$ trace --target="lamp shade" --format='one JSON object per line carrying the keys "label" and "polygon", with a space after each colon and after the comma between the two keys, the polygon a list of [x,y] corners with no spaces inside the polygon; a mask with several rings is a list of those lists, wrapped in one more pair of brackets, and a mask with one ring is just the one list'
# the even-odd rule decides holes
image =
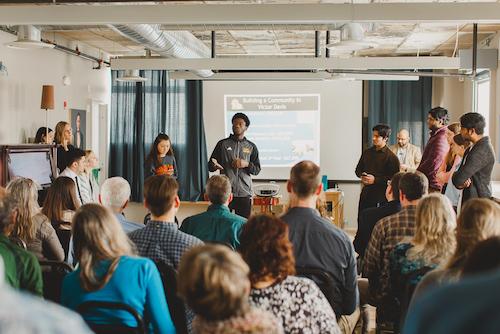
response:
{"label": "lamp shade", "polygon": [[50,109],[54,109],[54,86],[50,85],[43,85],[42,91],[41,104],[41,109],[45,109],[46,110]]}

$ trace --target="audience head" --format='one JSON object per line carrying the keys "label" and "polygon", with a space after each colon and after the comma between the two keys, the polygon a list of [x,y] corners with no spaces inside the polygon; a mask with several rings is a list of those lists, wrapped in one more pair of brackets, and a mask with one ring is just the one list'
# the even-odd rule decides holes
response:
{"label": "audience head", "polygon": [[13,220],[15,217],[14,209],[15,211],[15,203],[8,193],[4,188],[0,187],[0,233],[7,236],[9,235],[12,229],[13,225]]}
{"label": "audience head", "polygon": [[302,161],[293,166],[290,173],[290,179],[287,184],[287,191],[299,199],[306,199],[319,196],[321,192],[322,188],[320,177],[320,168],[314,162],[305,160],[307,161]]}
{"label": "audience head", "polygon": [[178,277],[178,293],[185,300],[187,304],[196,314],[209,321],[223,320],[238,315],[246,313],[249,307],[248,297],[250,290],[250,283],[248,278],[249,268],[239,254],[222,245],[210,244],[193,247],[183,255],[180,263]]}
{"label": "audience head", "polygon": [[391,133],[391,128],[386,124],[376,124],[372,129],[373,134],[372,139],[373,145],[377,148],[381,148],[385,146],[386,145]]}
{"label": "audience head", "polygon": [[81,174],[84,170],[85,166],[85,153],[83,150],[75,148],[75,149],[69,151],[68,156],[68,163],[67,168],[71,169],[73,171],[77,174]]}
{"label": "audience head", "polygon": [[107,207],[115,211],[121,212],[127,205],[130,198],[131,193],[131,189],[130,185],[127,180],[121,177],[111,177],[104,181],[100,188],[100,192],[99,196],[100,202],[103,206]]}
{"label": "audience head", "polygon": [[400,129],[398,133],[397,134],[397,142],[399,146],[404,148],[405,147],[409,144],[410,140],[410,135],[407,129]]}
{"label": "audience head", "polygon": [[75,211],[79,206],[76,196],[76,189],[75,182],[71,178],[62,176],[55,179],[48,191],[44,202],[42,212],[53,222],[59,222],[63,221],[63,215],[65,210]]}
{"label": "audience head", "polygon": [[[35,140],[34,142],[38,144],[52,144],[54,140],[54,132],[52,129],[45,127],[40,127],[37,131],[35,136]],[[47,134],[47,128],[48,130],[48,137]]]}
{"label": "audience head", "polygon": [[410,253],[410,259],[413,255],[424,259],[426,263],[440,264],[444,259],[448,259],[452,254],[455,244],[455,239],[456,217],[451,204],[447,197],[439,193],[434,193],[423,197],[418,204],[416,212],[416,228],[412,243],[415,245],[414,251]]}
{"label": "audience head", "polygon": [[[79,208],[74,217],[72,224],[72,233],[74,244],[75,257],[78,262],[81,269],[80,277],[83,288],[87,291],[95,291],[101,288],[108,282],[117,266],[120,256],[132,254],[132,247],[128,238],[116,218],[111,211],[100,205],[96,204],[87,204]],[[112,260],[112,261],[107,273],[103,276],[95,273],[95,267],[98,262],[103,260]]]}
{"label": "audience head", "polygon": [[416,204],[423,196],[427,194],[428,190],[428,180],[426,176],[422,173],[418,171],[413,172],[408,172],[401,176],[399,183],[399,196],[402,206],[405,206],[411,204]]}
{"label": "audience head", "polygon": [[461,134],[458,134],[453,137],[450,150],[452,151],[455,156],[458,156],[463,157],[465,152],[465,149],[469,146],[469,142],[465,141]]}
{"label": "audience head", "polygon": [[495,236],[480,242],[472,249],[468,257],[465,259],[462,271],[463,276],[486,273],[500,268],[500,236]]}
{"label": "audience head", "polygon": [[208,181],[206,187],[206,196],[209,201],[213,204],[219,205],[228,204],[232,199],[232,191],[231,184],[228,177],[224,175],[213,175]]}
{"label": "audience head", "polygon": [[399,195],[400,193],[399,188],[399,184],[401,177],[406,173],[404,172],[399,172],[395,174],[394,174],[387,186],[386,191],[386,199],[389,201],[395,200],[399,200],[400,196]]}
{"label": "audience head", "polygon": [[450,124],[447,126],[447,139],[449,144],[451,145],[452,139],[454,136],[460,134],[460,128],[461,130],[460,124],[459,122],[455,122]]}
{"label": "audience head", "polygon": [[500,206],[494,202],[488,199],[482,199],[476,198],[466,201],[461,211],[457,221],[457,228],[456,235],[457,245],[454,253],[447,265],[448,269],[461,269],[465,258],[469,255],[471,251],[479,242],[495,236],[500,236]]}
{"label": "audience head", "polygon": [[162,157],[167,156],[165,155],[173,156],[174,154],[170,138],[167,134],[159,133],[155,139],[152,145],[149,153],[146,160],[150,163],[161,163]]}
{"label": "audience head", "polygon": [[178,182],[173,178],[166,175],[155,175],[146,179],[144,186],[144,197],[145,205],[151,212],[153,216],[158,217],[166,214],[173,210],[177,210],[180,204],[180,201],[178,195]]}
{"label": "audience head", "polygon": [[96,156],[92,150],[85,150],[85,170],[88,172],[93,171],[91,170],[98,167],[98,160]]}
{"label": "audience head", "polygon": [[29,242],[36,238],[36,227],[32,222],[32,217],[36,215],[39,211],[38,198],[38,190],[35,182],[27,178],[18,178],[8,183],[7,189],[16,206],[16,218],[14,224],[13,234],[26,242]]}
{"label": "audience head", "polygon": [[71,143],[72,137],[72,131],[71,127],[69,123],[64,121],[61,121],[57,123],[55,130],[55,140],[56,144],[62,144],[66,143],[67,144]]}
{"label": "audience head", "polygon": [[486,122],[484,117],[480,113],[471,112],[465,114],[460,117],[461,130],[461,134],[465,140],[471,141],[475,141],[476,137],[484,135],[484,130],[486,126]]}
{"label": "audience head", "polygon": [[428,112],[428,114],[427,123],[430,130],[435,130],[442,127],[447,125],[449,120],[449,117],[447,109],[440,107],[436,107],[432,109]]}
{"label": "audience head", "polygon": [[281,281],[290,275],[295,275],[295,262],[292,245],[288,237],[288,226],[280,219],[271,215],[259,214],[251,217],[243,226],[240,237],[240,246],[239,250],[243,258],[250,268],[250,280],[252,284],[267,280]]}

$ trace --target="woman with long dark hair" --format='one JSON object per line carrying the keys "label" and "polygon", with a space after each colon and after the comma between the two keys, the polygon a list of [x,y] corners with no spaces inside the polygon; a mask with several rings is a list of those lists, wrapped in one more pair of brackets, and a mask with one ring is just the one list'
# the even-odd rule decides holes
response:
{"label": "woman with long dark hair", "polygon": [[145,178],[155,175],[168,175],[177,178],[177,168],[176,161],[172,147],[171,141],[168,135],[161,133],[156,137],[154,142],[151,147],[150,151],[146,158],[145,165]]}

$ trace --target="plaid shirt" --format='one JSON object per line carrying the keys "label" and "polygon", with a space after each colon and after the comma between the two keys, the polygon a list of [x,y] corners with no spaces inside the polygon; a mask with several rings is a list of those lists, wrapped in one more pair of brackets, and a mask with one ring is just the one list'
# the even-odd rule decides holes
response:
{"label": "plaid shirt", "polygon": [[168,265],[172,266],[177,270],[182,256],[187,250],[193,246],[203,244],[203,242],[197,238],[180,231],[175,223],[168,222],[150,221],[144,228],[134,231],[129,234],[129,238],[135,243],[140,256],[147,257],[154,261],[161,260],[165,261]]}
{"label": "plaid shirt", "polygon": [[390,296],[390,255],[395,246],[405,237],[413,237],[415,232],[416,206],[411,205],[404,208],[399,212],[378,221],[372,233],[364,258],[362,274],[369,279],[371,293],[377,303],[382,302],[386,297]]}

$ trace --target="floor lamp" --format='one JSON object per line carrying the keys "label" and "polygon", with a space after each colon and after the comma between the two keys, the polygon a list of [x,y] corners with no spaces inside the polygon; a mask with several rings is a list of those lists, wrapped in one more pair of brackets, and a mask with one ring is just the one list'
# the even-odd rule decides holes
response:
{"label": "floor lamp", "polygon": [[[48,141],[48,135],[49,131],[48,122],[48,109],[53,110],[54,108],[54,86],[52,85],[43,85],[42,90],[41,105],[41,109],[45,109],[46,113],[46,135],[45,140]],[[51,144],[53,143],[49,143],[47,144]]]}

